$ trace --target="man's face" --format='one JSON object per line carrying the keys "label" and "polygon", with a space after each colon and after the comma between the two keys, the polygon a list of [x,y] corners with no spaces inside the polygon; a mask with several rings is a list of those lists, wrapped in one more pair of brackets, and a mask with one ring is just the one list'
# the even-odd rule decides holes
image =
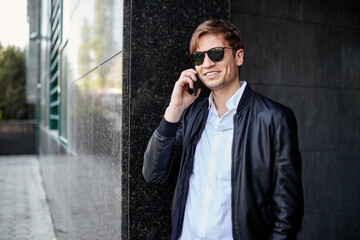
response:
{"label": "man's face", "polygon": [[[244,53],[242,49],[241,50],[237,50],[235,56],[232,49],[225,49],[224,56],[221,61],[215,62],[210,59],[206,53],[204,61],[200,66],[196,66],[196,70],[202,81],[207,87],[213,91],[220,90],[218,89],[225,90],[238,89],[240,85],[239,80],[239,69],[238,67],[242,65],[243,61],[243,57]],[[223,38],[222,34],[205,34],[198,39],[198,43],[196,51],[207,51],[212,48],[217,47],[231,47]]]}

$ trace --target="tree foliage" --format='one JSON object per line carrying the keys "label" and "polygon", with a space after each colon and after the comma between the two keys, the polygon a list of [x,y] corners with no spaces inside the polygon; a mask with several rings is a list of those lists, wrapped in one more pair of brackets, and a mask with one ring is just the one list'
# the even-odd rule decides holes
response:
{"label": "tree foliage", "polygon": [[25,52],[13,46],[9,46],[5,49],[0,42],[0,120],[23,119],[27,117],[28,108],[26,103],[25,76]]}

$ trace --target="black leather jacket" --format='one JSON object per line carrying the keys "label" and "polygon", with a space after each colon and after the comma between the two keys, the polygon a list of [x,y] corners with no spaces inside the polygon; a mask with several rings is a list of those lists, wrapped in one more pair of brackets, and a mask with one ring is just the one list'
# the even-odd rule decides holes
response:
{"label": "black leather jacket", "polygon": [[[238,106],[234,119],[234,131],[232,151],[232,173],[231,177],[232,193],[232,212],[233,236],[234,240],[289,239],[296,239],[297,234],[300,230],[303,216],[303,192],[301,178],[301,158],[298,146],[297,127],[295,117],[292,111],[288,108],[256,93],[247,85]],[[189,180],[192,173],[195,149],[205,125],[208,113],[208,99],[193,104],[185,110],[179,123],[170,123],[163,120],[149,141],[144,157],[143,175],[147,182],[156,183],[161,183],[167,180],[175,161],[171,156],[175,151],[180,151],[181,157],[178,179],[174,195],[172,207],[172,234],[171,239],[177,239],[181,234],[186,201],[189,187]]]}

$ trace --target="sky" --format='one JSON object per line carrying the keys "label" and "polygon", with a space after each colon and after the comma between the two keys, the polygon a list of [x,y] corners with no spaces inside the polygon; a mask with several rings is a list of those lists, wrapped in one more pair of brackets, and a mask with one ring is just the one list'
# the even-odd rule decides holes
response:
{"label": "sky", "polygon": [[14,45],[23,49],[27,43],[29,38],[27,18],[27,0],[0,0],[0,42],[5,48],[9,45]]}

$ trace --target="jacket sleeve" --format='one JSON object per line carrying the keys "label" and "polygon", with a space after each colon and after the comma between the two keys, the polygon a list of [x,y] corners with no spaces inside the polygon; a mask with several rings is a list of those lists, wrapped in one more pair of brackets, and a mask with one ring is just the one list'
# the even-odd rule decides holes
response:
{"label": "jacket sleeve", "polygon": [[274,145],[275,155],[275,169],[276,183],[272,200],[273,200],[272,209],[273,222],[270,233],[269,239],[296,239],[297,235],[301,228],[301,224],[303,216],[304,207],[303,198],[303,192],[301,176],[301,171],[302,165],[300,152],[298,148],[297,123],[294,114],[290,109],[284,108],[278,119],[275,131],[275,141]]}
{"label": "jacket sleeve", "polygon": [[168,178],[171,171],[172,165],[172,155],[174,151],[179,151],[181,148],[181,123],[172,123],[168,122],[163,118],[159,126],[154,132],[148,143],[146,150],[144,154],[144,159],[142,171],[143,176],[148,183],[162,183],[166,182]]}

